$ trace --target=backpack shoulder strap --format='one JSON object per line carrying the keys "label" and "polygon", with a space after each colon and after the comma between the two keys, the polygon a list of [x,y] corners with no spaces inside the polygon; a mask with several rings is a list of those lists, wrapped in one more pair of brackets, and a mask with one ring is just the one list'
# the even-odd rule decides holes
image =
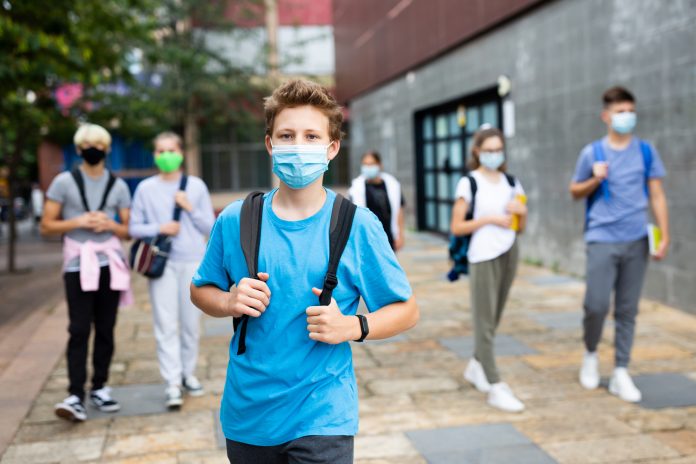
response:
{"label": "backpack shoulder strap", "polygon": [[357,208],[357,206],[339,194],[336,194],[333,206],[330,225],[329,238],[329,260],[327,272],[324,280],[322,292],[319,298],[320,305],[329,305],[331,301],[333,291],[336,287],[338,283],[337,276],[337,271],[341,256],[349,239],[353,221]]}
{"label": "backpack shoulder strap", "polygon": [[[264,192],[254,191],[249,194],[245,199],[242,205],[240,217],[240,242],[247,266],[248,272],[250,278],[257,279],[259,250],[264,199]],[[239,355],[244,354],[246,350],[245,338],[248,321],[248,316],[244,315],[241,319],[234,319],[235,331],[239,327],[240,331],[237,354]]]}
{"label": "backpack shoulder strap", "polygon": [[509,185],[514,189],[516,182],[516,178],[511,174],[507,173],[503,173]]}
{"label": "backpack shoulder strap", "polygon": [[90,212],[90,209],[86,199],[84,179],[80,170],[76,167],[70,172],[78,188],[81,198],[83,206],[86,212]]}
{"label": "backpack shoulder strap", "polygon": [[108,170],[109,176],[107,183],[100,205],[98,209],[100,211],[104,210],[107,202],[108,196],[116,182],[117,178]]}
{"label": "backpack shoulder strap", "polygon": [[645,173],[645,177],[644,188],[646,194],[649,198],[649,190],[648,183],[651,169],[652,165],[653,157],[652,149],[650,145],[646,140],[639,140],[643,161]]}
{"label": "backpack shoulder strap", "polygon": [[472,174],[467,174],[465,177],[469,180],[470,184],[471,194],[471,201],[465,217],[466,220],[470,220],[473,219],[474,212],[476,199],[477,187],[477,183],[475,179]]}
{"label": "backpack shoulder strap", "polygon": [[[588,230],[590,210],[599,197],[600,194],[604,196],[605,200],[609,200],[610,195],[609,193],[608,182],[605,178],[601,183],[599,187],[587,197],[586,203],[585,222],[585,230]],[[593,158],[593,162],[606,162],[606,158],[602,144],[602,140],[600,139],[592,142]]]}
{"label": "backpack shoulder strap", "polygon": [[[173,221],[179,221],[181,217],[182,212],[182,208],[177,204],[175,204],[175,206],[173,214]],[[179,191],[185,191],[187,186],[188,178],[185,174],[182,174],[182,176],[180,180]]]}

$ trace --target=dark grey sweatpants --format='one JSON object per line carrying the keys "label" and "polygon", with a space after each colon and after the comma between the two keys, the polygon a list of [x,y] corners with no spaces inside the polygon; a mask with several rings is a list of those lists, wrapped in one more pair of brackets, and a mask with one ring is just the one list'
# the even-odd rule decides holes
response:
{"label": "dark grey sweatpants", "polygon": [[255,446],[226,439],[228,458],[231,464],[353,464],[354,436],[305,436],[277,446]]}
{"label": "dark grey sweatpants", "polygon": [[627,367],[629,363],[635,328],[635,324],[641,292],[648,261],[648,242],[646,238],[637,241],[616,243],[588,243],[587,250],[586,292],[584,303],[584,340],[587,351],[594,352],[601,338],[604,322],[609,310],[612,291],[614,291],[615,345],[615,362],[617,367]]}

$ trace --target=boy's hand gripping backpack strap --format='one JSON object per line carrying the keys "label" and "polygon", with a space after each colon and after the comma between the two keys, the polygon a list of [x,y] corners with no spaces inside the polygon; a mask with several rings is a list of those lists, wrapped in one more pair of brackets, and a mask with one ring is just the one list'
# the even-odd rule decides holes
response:
{"label": "boy's hand gripping backpack strap", "polygon": [[[258,261],[264,200],[264,193],[256,191],[249,194],[244,201],[242,206],[240,220],[240,238],[241,246],[247,266],[249,277],[254,279],[258,279]],[[233,322],[235,330],[240,329],[237,355],[245,354],[246,348],[245,340],[247,326],[249,317],[245,315],[240,318],[234,318]]]}
{"label": "boy's hand gripping backpack strap", "polygon": [[[75,168],[70,172],[78,188],[85,212],[91,212],[86,198],[84,180],[83,176],[79,168]],[[116,181],[116,177],[108,170],[109,177],[102,199],[97,211],[101,211],[105,208],[108,196]]]}
{"label": "boy's hand gripping backpack strap", "polygon": [[324,281],[322,291],[319,297],[319,301],[320,305],[326,306],[331,303],[332,294],[338,283],[337,276],[337,270],[342,255],[349,238],[355,213],[357,209],[356,205],[351,202],[341,195],[336,194],[331,217],[329,241],[330,245],[328,269]]}

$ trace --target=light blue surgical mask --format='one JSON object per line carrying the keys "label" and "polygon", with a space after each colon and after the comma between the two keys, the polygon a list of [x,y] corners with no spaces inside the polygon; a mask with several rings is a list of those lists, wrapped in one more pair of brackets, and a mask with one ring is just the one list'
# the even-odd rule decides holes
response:
{"label": "light blue surgical mask", "polygon": [[379,165],[361,165],[361,172],[362,176],[366,178],[367,180],[371,180],[374,179],[379,176],[380,172],[380,168]]}
{"label": "light blue surgical mask", "polygon": [[634,131],[637,121],[637,116],[635,112],[624,112],[620,113],[616,113],[611,115],[611,123],[612,129],[616,132],[620,134],[628,134]]}
{"label": "light blue surgical mask", "polygon": [[496,152],[481,152],[479,156],[479,160],[481,165],[488,169],[493,170],[497,170],[505,161],[505,154],[501,151]]}
{"label": "light blue surgical mask", "polygon": [[274,146],[271,142],[272,150],[273,172],[277,175],[282,182],[292,189],[301,189],[306,187],[319,178],[328,168],[327,148],[332,144],[324,145],[282,145]]}

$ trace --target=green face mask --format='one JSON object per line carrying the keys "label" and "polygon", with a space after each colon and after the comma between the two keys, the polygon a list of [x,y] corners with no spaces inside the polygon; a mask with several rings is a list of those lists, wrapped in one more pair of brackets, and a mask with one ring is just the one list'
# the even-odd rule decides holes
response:
{"label": "green face mask", "polygon": [[162,172],[166,173],[170,173],[175,171],[179,169],[183,161],[183,155],[179,153],[169,151],[167,152],[163,152],[155,156],[155,164]]}

